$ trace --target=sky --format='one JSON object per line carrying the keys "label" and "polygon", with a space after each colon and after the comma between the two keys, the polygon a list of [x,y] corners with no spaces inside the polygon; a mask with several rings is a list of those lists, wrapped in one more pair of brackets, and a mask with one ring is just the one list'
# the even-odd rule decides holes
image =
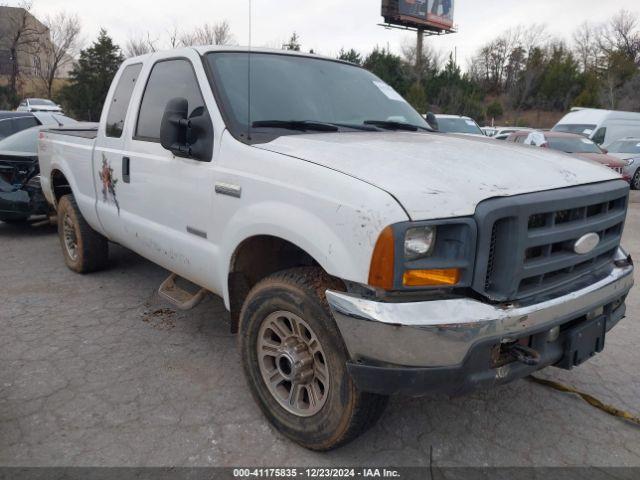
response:
{"label": "sky", "polygon": [[[380,0],[253,0],[253,45],[280,48],[294,30],[299,34],[304,51],[311,49],[320,54],[334,56],[343,48],[353,48],[366,54],[376,46],[386,47],[399,54],[403,44],[415,43],[415,34],[381,28]],[[38,17],[63,11],[78,14],[83,26],[83,37],[87,44],[93,40],[102,26],[123,47],[129,38],[149,35],[165,44],[169,33],[176,25],[180,30],[187,31],[205,22],[215,23],[225,19],[229,22],[237,43],[243,45],[248,44],[249,0],[34,0],[34,12]],[[459,33],[427,39],[427,43],[445,55],[455,51],[459,62],[464,66],[480,46],[508,28],[521,25],[546,24],[550,34],[570,39],[572,30],[585,21],[603,21],[623,8],[640,14],[640,3],[636,0],[539,0],[535,1],[515,0],[455,0],[455,22]],[[4,0],[11,5],[17,5],[17,0]]]}

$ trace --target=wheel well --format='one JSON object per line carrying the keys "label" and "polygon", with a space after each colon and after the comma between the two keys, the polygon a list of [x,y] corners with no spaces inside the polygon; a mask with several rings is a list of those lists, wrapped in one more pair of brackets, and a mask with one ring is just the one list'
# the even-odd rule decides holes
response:
{"label": "wheel well", "polygon": [[62,172],[58,170],[53,170],[51,177],[51,181],[52,189],[54,194],[56,205],[57,205],[61,197],[68,194],[72,194],[72,191],[68,181],[65,176]]}
{"label": "wheel well", "polygon": [[232,257],[228,279],[231,319],[231,328],[233,333],[237,333],[240,311],[245,299],[249,292],[259,281],[276,272],[300,266],[319,266],[318,262],[305,251],[292,243],[277,237],[269,236],[256,236],[243,241],[238,247]]}

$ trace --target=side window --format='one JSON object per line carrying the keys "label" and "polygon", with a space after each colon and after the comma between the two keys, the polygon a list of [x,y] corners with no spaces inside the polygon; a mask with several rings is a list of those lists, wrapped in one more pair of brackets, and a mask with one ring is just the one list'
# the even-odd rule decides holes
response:
{"label": "side window", "polygon": [[142,64],[134,64],[126,67],[123,72],[117,85],[108,113],[106,123],[106,134],[108,137],[119,138],[122,136],[126,115],[135,84],[142,68]]}
{"label": "side window", "polygon": [[177,60],[161,61],[155,64],[150,74],[142,100],[135,135],[136,139],[151,141],[160,141],[160,126],[166,105],[171,99],[181,97],[187,99],[189,115],[198,109],[204,107],[204,103],[192,65],[188,60],[178,59]]}
{"label": "side window", "polygon": [[607,129],[605,128],[607,127],[603,127],[597,130],[597,131],[592,138],[593,142],[594,142],[599,145],[601,145],[604,143]]}

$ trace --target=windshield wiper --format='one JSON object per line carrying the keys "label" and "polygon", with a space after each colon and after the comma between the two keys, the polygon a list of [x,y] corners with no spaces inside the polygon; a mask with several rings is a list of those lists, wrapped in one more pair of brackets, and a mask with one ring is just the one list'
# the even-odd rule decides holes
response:
{"label": "windshield wiper", "polygon": [[290,130],[305,131],[337,132],[340,128],[338,126],[327,123],[312,121],[304,121],[292,120],[288,121],[278,120],[262,120],[260,121],[256,121],[252,123],[252,127],[257,128],[281,128]]}
{"label": "windshield wiper", "polygon": [[366,125],[372,125],[381,128],[391,130],[419,131],[417,130],[431,131],[429,128],[412,124],[400,122],[393,121],[379,120],[367,120],[363,122]]}

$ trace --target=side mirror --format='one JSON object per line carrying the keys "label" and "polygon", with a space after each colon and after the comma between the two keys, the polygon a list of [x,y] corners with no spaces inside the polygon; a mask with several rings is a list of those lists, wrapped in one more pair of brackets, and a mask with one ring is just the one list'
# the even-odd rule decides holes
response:
{"label": "side mirror", "polygon": [[205,107],[197,107],[189,118],[188,113],[188,101],[183,98],[175,98],[167,102],[161,124],[160,137],[161,145],[175,155],[207,162],[211,160],[213,143],[213,126],[209,115]]}
{"label": "side mirror", "polygon": [[187,134],[188,101],[184,98],[173,98],[166,105],[161,123],[160,134],[160,142],[163,148],[172,152],[177,156],[188,156]]}
{"label": "side mirror", "polygon": [[601,146],[601,149],[603,153],[604,154],[608,154],[609,152],[606,148],[602,148]]}

